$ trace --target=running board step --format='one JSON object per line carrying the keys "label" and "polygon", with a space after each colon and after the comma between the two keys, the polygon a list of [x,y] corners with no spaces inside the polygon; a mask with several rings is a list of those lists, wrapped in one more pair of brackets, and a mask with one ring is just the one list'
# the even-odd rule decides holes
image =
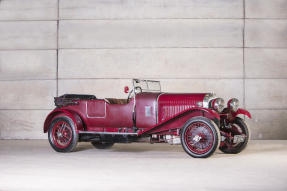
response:
{"label": "running board step", "polygon": [[135,133],[127,133],[113,132],[103,132],[89,131],[79,131],[79,134],[93,134],[98,135],[96,134],[101,135],[129,135],[136,136],[139,134]]}

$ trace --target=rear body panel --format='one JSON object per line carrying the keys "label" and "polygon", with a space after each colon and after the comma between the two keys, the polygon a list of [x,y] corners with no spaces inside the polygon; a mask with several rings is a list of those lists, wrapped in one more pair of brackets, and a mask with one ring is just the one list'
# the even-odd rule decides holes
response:
{"label": "rear body panel", "polygon": [[119,128],[123,127],[128,128],[133,128],[133,111],[134,101],[132,100],[127,104],[109,104],[106,100],[102,99],[98,99],[96,100],[83,100],[75,101],[77,105],[70,105],[62,107],[61,110],[71,111],[77,113],[83,122],[86,131],[98,131],[103,132],[101,131],[117,132]]}

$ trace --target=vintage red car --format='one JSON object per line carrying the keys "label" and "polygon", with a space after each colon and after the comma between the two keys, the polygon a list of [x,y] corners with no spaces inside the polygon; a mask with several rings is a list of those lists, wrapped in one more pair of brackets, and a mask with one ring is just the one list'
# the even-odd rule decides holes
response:
{"label": "vintage red car", "polygon": [[127,99],[120,99],[110,98],[100,99],[93,95],[86,95],[66,94],[55,98],[55,103],[56,107],[47,117],[44,123],[44,133],[48,132],[48,138],[53,149],[59,152],[69,152],[74,150],[78,142],[83,141],[89,141],[97,148],[102,149],[111,147],[115,143],[125,143],[147,141],[152,143],[165,142],[172,144],[182,144],[183,149],[192,157],[203,158],[211,155],[218,148],[225,153],[239,153],[245,148],[249,139],[249,130],[243,119],[238,117],[239,113],[251,118],[251,114],[247,111],[239,108],[239,103],[237,99],[233,98],[229,100],[225,108],[223,98],[217,98],[213,93],[167,93],[161,92],[161,87],[159,81],[133,79],[133,86],[130,92],[127,86],[123,89],[128,95]]}

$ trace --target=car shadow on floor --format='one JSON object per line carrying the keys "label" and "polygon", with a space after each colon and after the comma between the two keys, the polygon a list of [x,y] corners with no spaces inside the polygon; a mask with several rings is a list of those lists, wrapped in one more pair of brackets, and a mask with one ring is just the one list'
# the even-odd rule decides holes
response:
{"label": "car shadow on floor", "polygon": [[164,152],[179,152],[183,151],[181,145],[175,145],[161,144],[163,143],[158,144],[140,143],[141,144],[135,143],[120,143],[116,144],[110,148],[106,149],[98,149],[94,147],[89,143],[81,143],[77,145],[76,151],[95,150],[107,151],[114,152],[146,152],[150,151],[150,152],[154,151],[159,152],[163,151]]}
{"label": "car shadow on floor", "polygon": [[[103,152],[108,153],[130,154],[137,153],[142,153],[151,152],[149,153],[163,154],[166,158],[166,155],[172,155],[170,156],[178,155],[182,156],[182,154],[186,154],[184,150],[182,149],[181,145],[172,145],[161,143],[150,144],[148,143],[126,143],[128,144],[120,143],[116,144],[112,147],[108,149],[99,149],[95,148],[89,143],[80,143],[77,147],[76,152],[89,151],[95,151],[95,153]],[[247,148],[240,153],[238,154],[228,154],[224,153],[219,150],[216,151],[212,156],[212,158],[222,158],[240,156],[245,155],[252,155],[254,154],[270,152],[270,153],[275,152],[282,151],[283,153],[287,149],[285,145],[283,144],[275,144],[271,145],[265,144],[251,144],[247,146]]]}
{"label": "car shadow on floor", "polygon": [[241,152],[237,154],[228,154],[224,153],[219,150],[216,151],[214,155],[217,158],[222,158],[230,156],[238,156],[245,155],[245,156],[249,155],[253,155],[263,153],[261,154],[265,153],[269,153],[278,152],[282,151],[282,152],[286,151],[287,148],[286,147],[284,148],[280,147],[266,148],[262,147],[260,148],[255,148],[257,149],[251,148],[247,148]]}

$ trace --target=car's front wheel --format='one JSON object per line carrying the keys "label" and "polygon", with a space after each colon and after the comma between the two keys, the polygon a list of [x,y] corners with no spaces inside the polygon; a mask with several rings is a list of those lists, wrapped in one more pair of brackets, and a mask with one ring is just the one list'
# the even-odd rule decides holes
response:
{"label": "car's front wheel", "polygon": [[94,147],[98,149],[107,149],[113,146],[115,144],[111,142],[97,142],[93,141],[95,142],[91,142]]}
{"label": "car's front wheel", "polygon": [[187,121],[187,122],[182,129],[181,134],[181,143],[186,153],[193,157],[198,158],[204,158],[208,157],[213,154],[216,149],[217,149],[219,142],[219,132],[218,128],[215,123],[213,123],[210,119],[203,117],[195,117]]}
{"label": "car's front wheel", "polygon": [[55,118],[54,118],[50,126],[48,133],[48,138],[51,145],[54,150],[58,152],[70,152],[74,150],[76,148],[78,140],[78,134],[76,133],[76,129],[72,119],[66,116],[60,116]]}

